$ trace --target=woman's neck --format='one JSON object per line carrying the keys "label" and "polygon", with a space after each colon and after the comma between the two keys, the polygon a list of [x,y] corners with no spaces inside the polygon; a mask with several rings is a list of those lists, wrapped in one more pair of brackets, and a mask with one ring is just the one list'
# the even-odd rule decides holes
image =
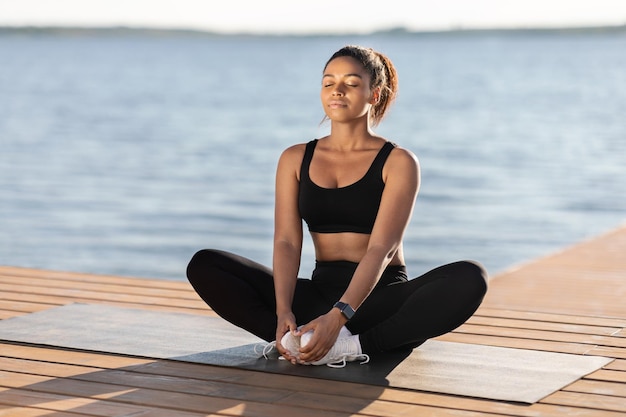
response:
{"label": "woman's neck", "polygon": [[374,139],[379,138],[370,128],[367,123],[343,123],[333,122],[331,125],[331,130],[330,134],[327,138],[329,142],[333,144],[334,147],[345,150],[364,148]]}

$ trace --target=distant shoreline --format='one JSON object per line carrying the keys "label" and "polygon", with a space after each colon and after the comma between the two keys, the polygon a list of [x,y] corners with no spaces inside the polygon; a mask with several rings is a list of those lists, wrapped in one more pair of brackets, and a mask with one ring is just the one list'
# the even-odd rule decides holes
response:
{"label": "distant shoreline", "polygon": [[626,35],[626,24],[617,26],[563,27],[493,28],[454,28],[446,30],[415,31],[400,27],[373,31],[365,33],[348,32],[344,33],[292,33],[288,32],[282,33],[241,32],[235,33],[227,33],[215,31],[190,29],[137,27],[121,26],[99,27],[59,26],[0,26],[0,36],[54,36],[71,37],[94,36],[140,36],[163,37],[228,37],[232,38],[243,37],[283,37],[306,38],[317,37],[326,38],[350,36],[362,37],[371,36],[443,36],[466,35],[527,35],[531,34],[548,35],[612,34],[621,34]]}

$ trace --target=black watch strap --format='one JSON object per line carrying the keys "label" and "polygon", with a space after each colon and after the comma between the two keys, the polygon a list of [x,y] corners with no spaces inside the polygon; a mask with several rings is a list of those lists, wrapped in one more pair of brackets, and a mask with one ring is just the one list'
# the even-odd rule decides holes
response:
{"label": "black watch strap", "polygon": [[355,313],[355,311],[349,304],[339,301],[334,304],[333,308],[338,308],[341,312],[346,318],[348,320],[352,319]]}

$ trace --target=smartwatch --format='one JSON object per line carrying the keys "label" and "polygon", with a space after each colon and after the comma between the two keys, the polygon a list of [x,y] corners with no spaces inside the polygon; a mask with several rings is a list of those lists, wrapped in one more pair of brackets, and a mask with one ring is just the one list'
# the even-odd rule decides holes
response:
{"label": "smartwatch", "polygon": [[352,319],[355,313],[355,311],[349,304],[339,301],[334,304],[333,308],[338,308],[341,312],[346,318],[348,320]]}

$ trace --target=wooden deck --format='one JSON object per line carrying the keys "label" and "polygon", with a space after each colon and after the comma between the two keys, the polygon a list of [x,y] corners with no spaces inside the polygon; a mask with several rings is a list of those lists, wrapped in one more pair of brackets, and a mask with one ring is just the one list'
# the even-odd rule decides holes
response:
{"label": "wooden deck", "polygon": [[[0,416],[155,416],[326,416],[626,416],[626,226],[560,252],[512,269],[492,278],[487,298],[475,316],[457,330],[438,339],[459,342],[617,358],[610,364],[535,404],[530,405],[336,382],[203,365],[56,349],[0,342]],[[37,270],[6,266],[0,268],[0,320],[74,302],[99,303],[128,307],[212,315],[186,282],[155,280]]]}

